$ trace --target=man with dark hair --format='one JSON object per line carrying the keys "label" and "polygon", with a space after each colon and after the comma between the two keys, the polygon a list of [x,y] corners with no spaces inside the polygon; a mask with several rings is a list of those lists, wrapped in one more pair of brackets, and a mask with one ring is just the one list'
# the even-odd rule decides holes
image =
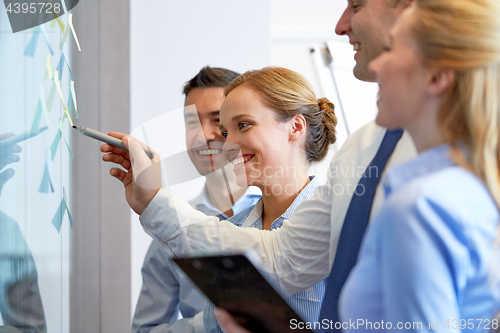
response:
{"label": "man with dark hair", "polygon": [[198,74],[186,83],[183,89],[183,92],[186,98],[190,91],[196,88],[209,88],[213,87],[218,88],[224,88],[228,86],[230,82],[240,75],[233,71],[221,68],[217,68],[206,66],[201,69]]}
{"label": "man with dark hair", "polygon": [[[230,181],[228,189],[220,169],[224,162],[222,149],[223,139],[219,129],[219,110],[224,98],[223,91],[239,74],[223,68],[203,67],[196,76],[186,83],[183,90],[185,97],[185,112],[186,142],[189,156],[199,173],[207,178],[202,193],[189,202],[191,206],[207,215],[216,215],[224,219],[236,214],[257,202],[260,198],[260,192],[256,187],[243,188]],[[202,311],[205,305],[205,298],[192,285],[187,277],[177,269],[170,259],[173,255],[169,249],[153,241],[147,253],[142,269],[143,283],[132,325],[132,332],[160,332],[165,333],[204,332]],[[179,320],[179,313],[183,318]]]}

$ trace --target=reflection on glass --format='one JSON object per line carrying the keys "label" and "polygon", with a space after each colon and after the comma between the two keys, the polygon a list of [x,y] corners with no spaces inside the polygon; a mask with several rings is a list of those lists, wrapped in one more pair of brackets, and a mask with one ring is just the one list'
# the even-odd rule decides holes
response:
{"label": "reflection on glass", "polygon": [[[3,324],[0,328],[0,332],[46,332],[46,322],[38,285],[38,276],[35,263],[31,252],[16,221],[0,210],[0,308]],[[17,145],[2,145],[2,141],[7,140],[12,134],[1,134],[0,138],[0,199],[2,194],[3,187],[14,175],[14,171],[11,167],[1,171],[5,167],[11,163],[19,161],[19,156],[15,154],[21,151],[21,147]]]}
{"label": "reflection on glass", "polygon": [[0,326],[0,332],[46,332],[46,322],[38,285],[38,276],[34,260],[30,250],[15,220],[11,218],[0,210],[0,311],[4,326]]}

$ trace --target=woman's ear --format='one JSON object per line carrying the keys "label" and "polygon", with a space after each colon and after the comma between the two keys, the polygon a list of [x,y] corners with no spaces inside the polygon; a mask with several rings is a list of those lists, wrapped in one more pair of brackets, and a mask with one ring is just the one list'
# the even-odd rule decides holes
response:
{"label": "woman's ear", "polygon": [[292,117],[290,121],[291,126],[290,129],[290,141],[296,141],[300,140],[301,137],[306,134],[307,124],[305,118],[302,114],[300,114]]}
{"label": "woman's ear", "polygon": [[452,69],[446,68],[441,68],[437,69],[432,70],[428,87],[428,91],[431,96],[437,97],[441,97],[447,90],[451,85],[454,79],[454,73]]}

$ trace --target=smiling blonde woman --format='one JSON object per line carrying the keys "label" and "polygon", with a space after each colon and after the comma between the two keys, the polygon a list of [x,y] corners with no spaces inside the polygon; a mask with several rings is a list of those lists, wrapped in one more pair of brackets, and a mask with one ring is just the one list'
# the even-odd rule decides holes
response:
{"label": "smiling blonde woman", "polygon": [[[420,154],[416,159],[392,169],[385,178],[386,202],[367,230],[358,261],[343,289],[340,302],[342,322],[359,320],[356,329],[365,331],[398,330],[439,332],[460,331],[481,332],[498,328],[498,320],[493,319],[500,306],[500,286],[497,274],[500,264],[495,241],[499,241],[500,171],[500,4],[498,0],[416,0],[414,6],[403,13],[392,30],[390,41],[385,52],[373,61],[370,66],[380,84],[378,124],[390,128],[405,128],[411,135]],[[343,331],[355,331],[347,325]]]}

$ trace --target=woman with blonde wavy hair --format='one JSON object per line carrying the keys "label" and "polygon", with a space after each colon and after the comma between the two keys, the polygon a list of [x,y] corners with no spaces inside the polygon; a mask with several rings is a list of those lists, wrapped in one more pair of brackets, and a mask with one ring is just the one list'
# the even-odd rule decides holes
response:
{"label": "woman with blonde wavy hair", "polygon": [[392,330],[447,332],[464,330],[477,332],[497,329],[499,324],[494,315],[500,309],[499,258],[498,254],[500,190],[500,2],[496,0],[416,0],[414,5],[401,15],[391,32],[391,37],[385,51],[369,65],[380,85],[377,124],[390,128],[405,128],[411,135],[420,154],[417,158],[389,171],[384,181],[387,201],[367,230],[358,261],[343,289],[340,301],[342,322],[357,321],[357,330],[369,331]]}

